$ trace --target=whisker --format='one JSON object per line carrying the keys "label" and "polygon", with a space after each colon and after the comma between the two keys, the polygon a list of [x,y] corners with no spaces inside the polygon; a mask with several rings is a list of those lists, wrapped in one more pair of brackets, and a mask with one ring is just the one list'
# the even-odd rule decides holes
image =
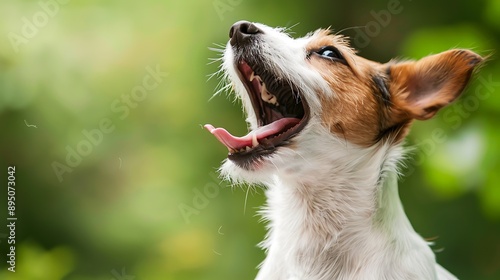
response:
{"label": "whisker", "polygon": [[290,26],[283,27],[282,30],[284,32],[290,35],[296,33],[291,30],[300,24],[300,22],[298,22]]}
{"label": "whisker", "polygon": [[366,26],[366,25],[364,26],[358,26],[348,27],[341,29],[333,34],[335,35],[339,35],[339,34],[344,32],[345,31],[354,29],[358,29],[365,28]]}
{"label": "whisker", "polygon": [[246,212],[247,202],[248,198],[248,194],[250,190],[253,187],[249,185],[247,185],[247,190],[245,196],[244,207],[243,211],[244,209],[243,213],[245,216]]}

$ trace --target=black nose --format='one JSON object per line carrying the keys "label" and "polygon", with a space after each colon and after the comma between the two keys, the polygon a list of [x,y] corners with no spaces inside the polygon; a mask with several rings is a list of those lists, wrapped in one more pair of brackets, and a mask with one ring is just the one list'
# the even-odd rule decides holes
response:
{"label": "black nose", "polygon": [[257,26],[250,22],[246,21],[239,21],[232,25],[229,33],[230,41],[231,45],[236,45],[244,43],[246,41],[253,36],[262,32]]}

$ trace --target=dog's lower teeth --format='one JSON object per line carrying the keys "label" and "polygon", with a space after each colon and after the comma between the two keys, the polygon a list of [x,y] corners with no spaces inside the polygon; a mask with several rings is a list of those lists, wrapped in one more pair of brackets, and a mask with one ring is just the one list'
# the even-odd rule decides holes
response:
{"label": "dog's lower teeth", "polygon": [[253,133],[252,136],[252,148],[253,148],[259,145],[259,144],[256,133]]}
{"label": "dog's lower teeth", "polygon": [[253,72],[252,72],[249,78],[249,81],[252,82],[253,81],[255,77],[255,73]]}

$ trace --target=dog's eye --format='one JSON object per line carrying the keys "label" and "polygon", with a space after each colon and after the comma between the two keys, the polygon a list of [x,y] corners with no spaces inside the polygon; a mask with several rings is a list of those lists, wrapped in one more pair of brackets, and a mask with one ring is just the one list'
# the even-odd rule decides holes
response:
{"label": "dog's eye", "polygon": [[316,53],[323,57],[336,60],[344,60],[343,56],[342,55],[338,49],[332,46],[326,46],[320,49],[321,50],[316,51]]}

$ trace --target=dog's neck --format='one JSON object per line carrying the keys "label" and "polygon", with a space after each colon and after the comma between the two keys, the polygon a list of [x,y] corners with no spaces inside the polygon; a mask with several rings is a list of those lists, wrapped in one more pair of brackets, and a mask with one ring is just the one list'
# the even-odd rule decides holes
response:
{"label": "dog's neck", "polygon": [[[404,212],[398,194],[397,175],[395,166],[401,155],[400,147],[381,146],[364,154],[367,160],[361,158],[356,164],[348,163],[349,157],[347,152],[344,165],[339,158],[329,164],[329,168],[313,174],[311,182],[297,182],[296,178],[291,180],[286,176],[277,176],[267,191],[268,203],[264,215],[270,221],[268,238],[261,244],[268,249],[268,256],[257,279],[282,279],[277,276],[289,274],[289,279],[349,279],[400,279],[435,279],[434,256],[427,244],[413,229]],[[380,275],[373,275],[373,271],[379,271]]]}

